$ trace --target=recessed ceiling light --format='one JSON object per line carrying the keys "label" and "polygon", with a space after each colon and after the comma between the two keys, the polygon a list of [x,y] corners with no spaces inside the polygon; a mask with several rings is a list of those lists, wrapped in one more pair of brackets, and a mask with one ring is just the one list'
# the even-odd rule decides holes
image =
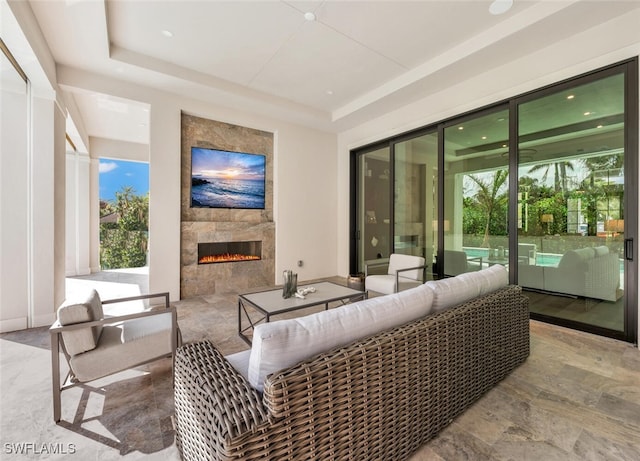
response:
{"label": "recessed ceiling light", "polygon": [[487,136],[482,136],[481,138],[482,140],[486,140],[487,138]]}
{"label": "recessed ceiling light", "polygon": [[596,128],[601,129],[599,128],[603,128],[603,125],[598,125]]}
{"label": "recessed ceiling light", "polygon": [[586,112],[582,115],[587,116],[591,115],[591,112],[588,111]]}
{"label": "recessed ceiling light", "polygon": [[494,15],[499,15],[507,12],[513,5],[513,0],[494,0],[489,7],[489,12]]}
{"label": "recessed ceiling light", "polygon": [[567,98],[567,99],[572,100],[570,99],[574,99],[575,95],[571,94],[572,95],[568,95]]}
{"label": "recessed ceiling light", "polygon": [[459,126],[458,129],[458,130],[462,130],[465,128],[463,126]]}
{"label": "recessed ceiling light", "polygon": [[173,33],[171,31],[167,30],[162,30],[161,32],[163,36],[169,38],[173,37]]}
{"label": "recessed ceiling light", "polygon": [[311,22],[316,20],[316,17],[314,13],[312,12],[308,12],[304,13],[304,19]]}

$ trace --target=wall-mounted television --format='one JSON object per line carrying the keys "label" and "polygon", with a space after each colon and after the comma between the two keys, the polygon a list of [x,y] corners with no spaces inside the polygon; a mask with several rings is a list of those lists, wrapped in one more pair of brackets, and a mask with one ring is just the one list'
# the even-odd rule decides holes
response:
{"label": "wall-mounted television", "polygon": [[191,147],[191,208],[198,208],[265,209],[265,173],[266,159],[265,155],[195,147]]}

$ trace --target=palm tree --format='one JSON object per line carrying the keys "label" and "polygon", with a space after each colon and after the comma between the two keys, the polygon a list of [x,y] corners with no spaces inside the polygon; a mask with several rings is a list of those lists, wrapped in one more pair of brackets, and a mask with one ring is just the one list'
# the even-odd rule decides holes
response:
{"label": "palm tree", "polygon": [[567,170],[573,172],[575,168],[572,161],[561,161],[559,162],[554,162],[535,165],[529,169],[528,173],[530,174],[544,170],[541,180],[544,183],[547,179],[552,167],[553,167],[554,181],[554,190],[557,192],[567,192]]}
{"label": "palm tree", "polygon": [[508,176],[508,171],[503,169],[494,171],[492,180],[485,180],[475,175],[469,175],[469,178],[476,184],[479,189],[476,195],[476,199],[479,206],[485,213],[486,218],[485,227],[485,233],[481,247],[489,247],[490,226],[494,212],[501,206],[505,206],[509,195],[505,192],[500,193],[502,186],[506,183]]}

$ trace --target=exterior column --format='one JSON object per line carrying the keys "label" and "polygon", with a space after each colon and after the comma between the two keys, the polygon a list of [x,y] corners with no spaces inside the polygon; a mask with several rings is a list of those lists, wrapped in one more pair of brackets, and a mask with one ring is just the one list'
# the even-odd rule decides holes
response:
{"label": "exterior column", "polygon": [[100,257],[100,238],[99,234],[100,230],[99,225],[100,218],[99,177],[99,158],[91,158],[89,166],[89,195],[90,199],[89,210],[89,245],[90,273],[101,272]]}
{"label": "exterior column", "polygon": [[90,239],[91,219],[90,212],[92,197],[90,191],[90,159],[88,154],[70,151],[66,155],[66,265],[65,276],[85,275],[91,273],[90,262]]}

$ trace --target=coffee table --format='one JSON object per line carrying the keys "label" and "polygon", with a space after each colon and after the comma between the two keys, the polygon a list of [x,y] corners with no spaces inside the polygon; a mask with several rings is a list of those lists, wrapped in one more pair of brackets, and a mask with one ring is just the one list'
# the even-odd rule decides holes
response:
{"label": "coffee table", "polygon": [[[320,282],[297,286],[299,289],[307,287],[314,287],[317,291],[305,295],[305,299],[294,297],[286,299],[282,297],[282,288],[246,294],[240,294],[238,300],[238,334],[250,346],[251,340],[246,334],[247,330],[252,330],[255,326],[263,322],[269,322],[272,316],[324,304],[327,311],[330,302],[340,302],[344,305],[352,301],[366,299],[367,292],[353,289],[331,282]],[[247,309],[259,312],[261,316],[258,320],[252,320]],[[243,328],[243,316],[250,324]]]}

